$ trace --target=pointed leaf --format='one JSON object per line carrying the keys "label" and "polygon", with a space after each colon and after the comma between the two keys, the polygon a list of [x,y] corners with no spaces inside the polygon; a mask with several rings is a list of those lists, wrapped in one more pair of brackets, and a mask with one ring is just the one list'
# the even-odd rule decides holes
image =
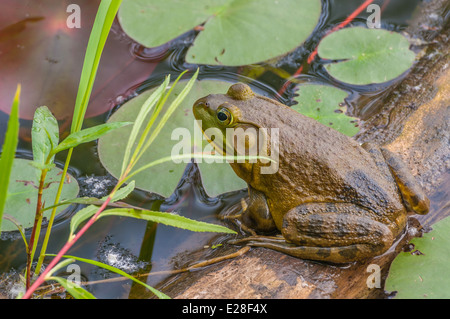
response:
{"label": "pointed leaf", "polygon": [[34,115],[31,133],[32,137],[32,141],[33,159],[36,165],[44,167],[47,164],[52,164],[54,155],[53,155],[48,162],[47,160],[52,151],[59,144],[59,128],[57,120],[46,106],[41,106],[36,110]]}
{"label": "pointed leaf", "polygon": [[83,143],[86,143],[95,140],[113,130],[124,126],[132,124],[131,122],[117,122],[115,123],[107,123],[99,125],[86,129],[76,132],[71,134],[65,139],[54,149],[52,153],[55,154],[66,149],[73,148]]}
{"label": "pointed leaf", "polygon": [[0,235],[2,230],[2,218],[7,196],[8,192],[8,187],[14,159],[17,146],[18,142],[19,122],[19,103],[21,87],[19,83],[16,91],[12,106],[11,111],[10,117],[8,121],[8,125],[2,150],[0,158],[0,228]]}
{"label": "pointed leaf", "polygon": [[62,286],[76,299],[96,299],[95,296],[83,288],[79,286],[75,283],[71,281],[70,282],[66,279],[65,278],[52,276],[53,277],[48,277],[47,281],[48,280],[52,280],[56,281]]}
{"label": "pointed leaf", "polygon": [[[94,205],[90,205],[78,211],[71,219],[70,226],[70,233],[69,238],[73,235],[80,224],[84,221],[90,218],[100,208]],[[134,189],[136,184],[132,180],[129,184],[121,188],[116,192],[111,200],[111,203],[121,200],[128,196]],[[103,202],[109,197],[107,195],[100,200]]]}
{"label": "pointed leaf", "polygon": [[99,217],[112,216],[120,216],[136,218],[163,224],[166,225],[184,229],[197,232],[208,232],[231,233],[235,233],[235,232],[223,226],[194,220],[178,215],[172,213],[152,211],[146,210],[139,210],[127,208],[115,208],[104,211]]}

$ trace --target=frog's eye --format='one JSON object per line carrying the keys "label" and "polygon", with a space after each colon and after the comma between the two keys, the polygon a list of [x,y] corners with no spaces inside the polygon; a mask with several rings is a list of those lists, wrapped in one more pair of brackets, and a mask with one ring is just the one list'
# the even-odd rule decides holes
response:
{"label": "frog's eye", "polygon": [[228,109],[224,108],[220,108],[217,112],[217,118],[221,124],[227,125],[231,123],[232,121],[232,115]]}

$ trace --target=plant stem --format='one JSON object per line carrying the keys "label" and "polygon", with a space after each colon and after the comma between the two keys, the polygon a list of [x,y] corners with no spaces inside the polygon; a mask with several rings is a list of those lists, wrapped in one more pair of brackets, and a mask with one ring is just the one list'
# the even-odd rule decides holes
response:
{"label": "plant stem", "polygon": [[42,200],[43,191],[45,180],[48,170],[49,169],[42,169],[39,184],[37,201],[35,217],[34,225],[33,226],[29,244],[28,243],[27,258],[26,285],[27,290],[30,285],[31,272],[31,268],[34,256],[34,253],[36,248],[41,226],[43,213]]}
{"label": "plant stem", "polygon": [[[50,237],[51,231],[56,213],[57,205],[52,210],[47,227],[47,228],[43,243],[41,248],[39,257],[35,272],[40,273],[48,243]],[[72,154],[73,148],[69,149],[62,175],[54,203],[59,203],[65,179]]]}
{"label": "plant stem", "polygon": [[26,299],[30,298],[33,293],[43,282],[47,280],[46,276],[65,254],[73,245],[91,226],[97,219],[101,212],[106,208],[112,197],[113,196],[109,196],[102,205],[97,211],[80,230],[80,231],[67,241],[66,243],[58,253],[53,259],[42,273],[34,282],[31,286],[26,292],[22,298]]}

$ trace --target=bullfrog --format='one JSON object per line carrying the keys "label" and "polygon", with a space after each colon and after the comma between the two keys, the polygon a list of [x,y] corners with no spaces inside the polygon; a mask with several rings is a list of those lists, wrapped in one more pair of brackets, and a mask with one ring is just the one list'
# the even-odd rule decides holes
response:
{"label": "bullfrog", "polygon": [[[273,163],[261,159],[230,162],[232,170],[248,184],[248,205],[239,217],[244,225],[255,230],[255,234],[231,243],[270,248],[299,258],[334,263],[344,263],[362,260],[384,254],[405,230],[408,213],[426,214],[429,209],[429,200],[409,170],[397,155],[384,148],[371,143],[360,144],[355,140],[298,112],[275,100],[255,94],[247,84],[237,83],[231,86],[226,94],[211,94],[196,101],[193,107],[194,115],[208,141],[222,154],[230,155],[227,149],[231,146],[235,151],[232,155],[249,155],[243,151],[238,152],[232,141],[226,139],[227,131],[241,129],[256,132],[264,130],[264,134],[248,134],[244,144],[248,146],[257,142],[260,146],[259,151],[269,155],[277,153],[278,168],[270,173],[262,174],[262,169]],[[271,133],[277,129],[278,143],[271,143]],[[215,135],[207,134],[208,129],[214,129]],[[278,149],[269,150],[274,144]]]}

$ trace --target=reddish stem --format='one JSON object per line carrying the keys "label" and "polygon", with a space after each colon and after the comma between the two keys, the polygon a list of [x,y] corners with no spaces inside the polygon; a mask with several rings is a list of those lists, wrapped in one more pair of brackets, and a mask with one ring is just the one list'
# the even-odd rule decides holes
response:
{"label": "reddish stem", "polygon": [[26,285],[27,290],[30,286],[31,275],[32,261],[32,253],[36,235],[36,231],[38,227],[39,221],[41,220],[43,212],[42,198],[44,186],[45,179],[47,174],[47,170],[45,168],[41,173],[38,191],[36,210],[34,223],[28,246],[27,255],[27,262]]}
{"label": "reddish stem", "polygon": [[80,230],[75,236],[68,241],[53,259],[40,276],[36,280],[26,292],[22,298],[22,299],[26,299],[30,298],[33,292],[46,280],[45,277],[50,271],[59,261],[62,257],[73,245],[87,230],[98,218],[100,214],[107,206],[111,199],[109,196],[107,199],[98,210]]}
{"label": "reddish stem", "polygon": [[[367,0],[362,4],[352,13],[342,22],[326,33],[325,36],[342,28],[349,24],[352,21],[370,4],[375,0]],[[314,50],[309,56],[306,63],[311,64],[317,54],[317,46]],[[284,84],[278,92],[280,96],[284,93],[287,87],[290,83],[292,81],[288,80]],[[292,77],[295,78],[303,71],[303,66],[302,64],[293,75]]]}

